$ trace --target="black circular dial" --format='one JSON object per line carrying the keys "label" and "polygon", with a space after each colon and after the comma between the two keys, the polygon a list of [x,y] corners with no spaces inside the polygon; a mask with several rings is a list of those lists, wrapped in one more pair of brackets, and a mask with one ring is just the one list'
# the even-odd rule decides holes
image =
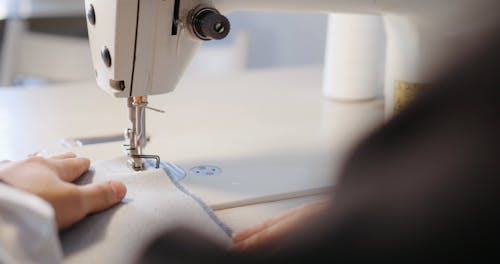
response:
{"label": "black circular dial", "polygon": [[224,16],[220,14],[217,10],[211,8],[207,8],[199,11],[193,16],[192,21],[193,31],[200,39],[205,40],[218,40],[223,39],[229,34],[230,30],[230,23],[228,19]]}

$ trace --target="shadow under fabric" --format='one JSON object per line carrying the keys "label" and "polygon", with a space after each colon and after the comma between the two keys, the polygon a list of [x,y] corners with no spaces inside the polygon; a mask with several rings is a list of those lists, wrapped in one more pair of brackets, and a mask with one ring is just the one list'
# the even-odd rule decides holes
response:
{"label": "shadow under fabric", "polygon": [[122,203],[106,211],[88,217],[81,222],[61,233],[60,237],[66,263],[134,263],[149,242],[163,232],[183,228],[191,230],[211,238],[222,247],[229,245],[230,241],[231,230],[215,217],[212,211],[198,199],[185,190],[181,185],[168,175],[168,167],[164,163],[161,169],[152,169],[142,172],[134,172],[127,168],[125,156],[116,159],[95,163],[90,171],[79,179],[77,184],[85,184],[110,180],[121,180],[127,187],[127,194]]}

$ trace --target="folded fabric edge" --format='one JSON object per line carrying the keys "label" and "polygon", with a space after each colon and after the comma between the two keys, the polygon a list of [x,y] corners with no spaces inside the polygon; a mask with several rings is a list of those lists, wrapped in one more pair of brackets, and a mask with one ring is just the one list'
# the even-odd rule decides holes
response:
{"label": "folded fabric edge", "polygon": [[[213,210],[198,197],[189,191],[174,177],[173,177],[169,171],[169,167],[172,167],[167,163],[161,163],[159,168],[163,169],[166,174],[170,179],[176,188],[194,200],[207,214],[224,232],[228,237],[232,237],[233,230],[217,217]],[[151,161],[147,161],[148,167],[154,168],[155,163]]]}

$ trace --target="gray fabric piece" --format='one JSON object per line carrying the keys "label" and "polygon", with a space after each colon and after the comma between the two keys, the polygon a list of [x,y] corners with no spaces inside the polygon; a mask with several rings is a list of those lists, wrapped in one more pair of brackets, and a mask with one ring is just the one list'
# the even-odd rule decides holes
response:
{"label": "gray fabric piece", "polygon": [[133,263],[139,256],[144,248],[152,239],[166,231],[184,226],[212,239],[223,246],[229,245],[230,239],[229,232],[214,215],[209,208],[198,199],[194,199],[178,182],[173,182],[164,169],[149,169],[143,172],[135,172],[127,168],[125,156],[117,159],[95,163],[94,168],[79,180],[77,184],[85,184],[110,180],[119,180],[125,183],[128,189],[127,195],[122,203],[107,211],[91,216],[64,232],[60,236],[66,263]]}
{"label": "gray fabric piece", "polygon": [[162,163],[160,166],[170,178],[174,185],[181,191],[190,197],[200,205],[200,206],[215,223],[219,225],[229,237],[232,237],[233,232],[232,229],[223,222],[218,218],[210,207],[204,203],[201,199],[190,192],[176,179],[169,172],[169,167],[167,163]]}

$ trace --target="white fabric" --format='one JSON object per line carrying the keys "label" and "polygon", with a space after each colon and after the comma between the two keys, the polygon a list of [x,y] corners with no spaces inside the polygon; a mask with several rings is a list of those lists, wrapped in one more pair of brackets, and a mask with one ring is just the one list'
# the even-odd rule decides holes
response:
{"label": "white fabric", "polygon": [[62,259],[62,255],[57,233],[57,228],[54,221],[54,213],[52,207],[47,203],[41,199],[33,195],[18,190],[0,182],[0,263],[5,264],[16,263],[38,263],[42,264],[47,263],[54,264],[61,263]]}
{"label": "white fabric", "polygon": [[81,184],[104,181],[111,179],[119,180],[125,183],[128,189],[127,196],[121,204],[107,211],[89,217],[82,222],[61,234],[62,244],[66,263],[134,263],[146,244],[166,230],[181,226],[193,229],[223,245],[228,245],[231,239],[198,202],[178,188],[171,180],[163,169],[153,169],[143,172],[134,172],[128,169],[124,157],[113,160],[100,162],[93,165],[95,169],[82,177]]}

